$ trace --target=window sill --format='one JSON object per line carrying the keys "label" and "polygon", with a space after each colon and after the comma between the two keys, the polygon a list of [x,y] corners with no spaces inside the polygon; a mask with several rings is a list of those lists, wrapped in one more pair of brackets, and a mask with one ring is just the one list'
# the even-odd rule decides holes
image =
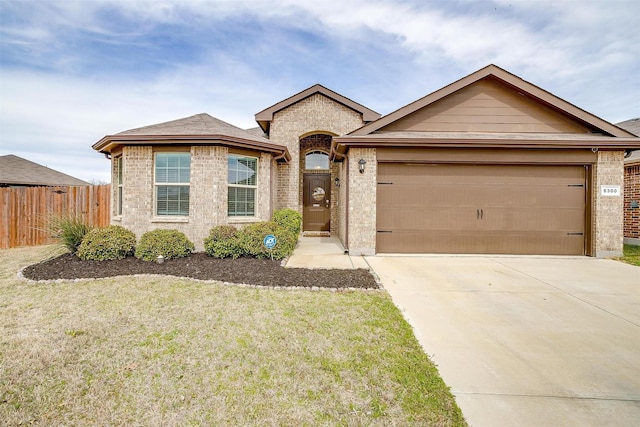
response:
{"label": "window sill", "polygon": [[121,215],[117,215],[119,216],[114,216],[111,218],[113,222],[114,221],[121,222],[123,218],[123,216]]}
{"label": "window sill", "polygon": [[228,224],[239,223],[252,223],[259,222],[258,218],[254,216],[255,217],[227,217],[227,220]]}
{"label": "window sill", "polygon": [[190,218],[186,217],[173,217],[169,216],[167,217],[153,217],[151,220],[152,223],[188,223]]}

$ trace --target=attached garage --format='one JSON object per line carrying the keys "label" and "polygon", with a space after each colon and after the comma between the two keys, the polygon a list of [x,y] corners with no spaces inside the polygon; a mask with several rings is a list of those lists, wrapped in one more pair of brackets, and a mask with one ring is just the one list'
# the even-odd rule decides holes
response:
{"label": "attached garage", "polygon": [[492,165],[419,163],[378,163],[376,245],[377,253],[448,253],[584,255],[585,251],[587,191],[585,166],[565,165]]}
{"label": "attached garage", "polygon": [[631,134],[495,66],[490,65],[358,129],[347,135],[333,138],[331,150],[333,161],[345,162],[341,179],[348,181],[345,244],[350,254],[371,255],[378,253],[424,253],[618,256],[622,248],[622,204],[623,164],[625,153],[640,146],[639,140]]}

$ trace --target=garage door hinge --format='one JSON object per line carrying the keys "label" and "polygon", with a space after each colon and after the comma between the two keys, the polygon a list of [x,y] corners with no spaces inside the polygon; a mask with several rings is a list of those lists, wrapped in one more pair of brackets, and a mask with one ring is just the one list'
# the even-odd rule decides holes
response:
{"label": "garage door hinge", "polygon": [[567,235],[582,236],[585,234],[581,232],[570,232],[568,233],[567,234]]}
{"label": "garage door hinge", "polygon": [[568,184],[568,187],[584,187],[584,184]]}
{"label": "garage door hinge", "polygon": [[390,230],[377,230],[377,233],[392,233],[392,231]]}
{"label": "garage door hinge", "polygon": [[391,185],[394,183],[392,182],[379,182],[376,184],[381,185]]}

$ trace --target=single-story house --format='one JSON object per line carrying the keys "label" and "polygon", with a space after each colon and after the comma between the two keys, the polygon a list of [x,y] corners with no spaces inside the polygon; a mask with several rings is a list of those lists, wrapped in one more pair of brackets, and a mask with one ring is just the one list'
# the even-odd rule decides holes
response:
{"label": "single-story house", "polygon": [[0,187],[24,187],[47,186],[86,186],[90,183],[28,160],[15,155],[5,155],[0,157]]}
{"label": "single-story house", "polygon": [[[640,245],[640,151],[633,151],[624,161],[624,243],[636,245]],[[616,124],[620,127],[636,135],[640,135],[640,118],[635,118]]]}
{"label": "single-story house", "polygon": [[640,138],[579,108],[492,64],[385,116],[317,84],[255,114],[259,129],[244,130],[204,114],[106,136],[92,146],[112,160],[113,221],[141,234],[153,228],[172,228],[184,231],[200,250],[211,226],[222,224],[239,225],[269,219],[274,209],[293,208],[303,213],[303,231],[336,234],[352,256],[382,253],[451,253],[617,255],[623,250],[623,165],[625,154],[640,148]]}

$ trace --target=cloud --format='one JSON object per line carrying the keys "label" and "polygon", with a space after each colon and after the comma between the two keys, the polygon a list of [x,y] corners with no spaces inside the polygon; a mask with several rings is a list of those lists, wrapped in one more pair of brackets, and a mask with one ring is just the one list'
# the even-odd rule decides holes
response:
{"label": "cloud", "polygon": [[396,109],[492,62],[591,112],[613,122],[640,115],[640,46],[638,5],[634,1],[456,0],[441,2],[369,0],[275,0],[263,1],[101,0],[83,1],[61,0],[3,0],[0,18],[0,98],[0,152],[20,155],[50,165],[58,161],[62,171],[86,179],[108,179],[108,163],[89,147],[104,135],[204,112],[244,128],[254,126],[253,114],[318,82],[383,114]]}

